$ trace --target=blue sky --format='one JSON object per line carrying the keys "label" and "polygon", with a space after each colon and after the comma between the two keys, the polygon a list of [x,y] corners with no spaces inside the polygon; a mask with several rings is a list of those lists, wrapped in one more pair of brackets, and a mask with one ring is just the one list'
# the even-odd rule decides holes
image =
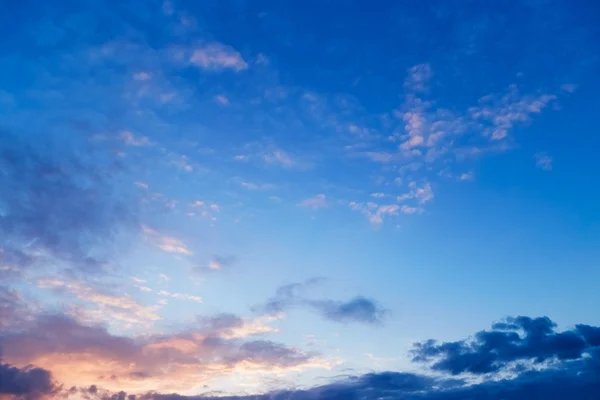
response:
{"label": "blue sky", "polygon": [[[412,379],[431,398],[453,398],[473,389],[487,394],[506,389],[491,382],[512,378],[512,389],[529,378],[513,368],[545,361],[538,382],[569,380],[578,371],[589,374],[587,359],[598,356],[595,340],[581,325],[598,326],[600,237],[597,99],[600,31],[596,23],[600,10],[594,2],[528,1],[501,5],[483,1],[431,2],[124,1],[111,3],[93,1],[33,2],[12,3],[0,17],[0,174],[0,291],[2,372],[32,380],[30,391],[39,397],[92,398],[127,392],[148,399],[170,399],[164,392],[192,396],[263,394],[312,398],[322,390],[346,396],[394,379]],[[463,360],[445,348],[425,345],[427,338],[461,345],[461,357],[487,350],[484,332],[493,323],[516,316],[531,316],[492,332],[519,331],[528,349],[518,357],[498,346],[498,359],[484,371],[454,366]],[[559,343],[566,334],[586,343],[573,357],[531,343]],[[395,398],[416,398],[401,384]],[[574,396],[592,387],[560,387]],[[0,394],[26,396],[6,386]],[[41,384],[30,364],[44,371]]]}

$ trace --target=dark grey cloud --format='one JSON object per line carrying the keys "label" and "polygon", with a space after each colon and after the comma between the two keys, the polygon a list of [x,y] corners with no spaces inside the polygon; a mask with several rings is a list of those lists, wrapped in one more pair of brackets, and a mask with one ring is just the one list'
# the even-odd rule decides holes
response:
{"label": "dark grey cloud", "polygon": [[387,311],[383,309],[372,300],[366,298],[361,296],[358,296],[348,301],[344,302],[328,300],[326,301],[313,301],[308,303],[321,312],[323,316],[331,320],[339,322],[361,322],[374,324],[381,323]]}
{"label": "dark grey cloud", "polygon": [[3,398],[3,395],[10,396],[17,399],[23,399],[32,400],[41,398],[45,395],[52,393],[55,389],[52,381],[50,372],[41,368],[27,367],[20,369],[14,366],[8,364],[0,363],[0,398]]}
{"label": "dark grey cloud", "polygon": [[17,135],[0,130],[0,263],[11,266],[14,273],[33,265],[48,264],[48,260],[58,260],[77,270],[96,271],[106,263],[115,243],[115,238],[127,228],[136,228],[134,212],[135,204],[131,203],[124,185],[119,185],[120,170],[111,154],[96,146],[91,146],[87,138],[76,138],[66,135],[35,135],[24,133]]}
{"label": "dark grey cloud", "polygon": [[316,311],[325,318],[337,322],[355,322],[375,324],[381,323],[388,311],[373,300],[362,296],[357,296],[347,301],[323,300],[314,300],[307,297],[304,292],[309,287],[321,281],[321,279],[316,278],[303,283],[295,283],[282,286],[278,288],[275,295],[267,300],[263,306],[257,308],[257,310],[271,314],[279,313],[294,307],[307,307]]}
{"label": "dark grey cloud", "polygon": [[494,324],[490,331],[481,331],[475,334],[473,339],[453,342],[439,343],[432,340],[416,344],[413,350],[413,361],[420,362],[433,362],[432,366],[433,370],[448,372],[455,375],[463,373],[482,374],[497,372],[514,362],[530,362],[538,364],[555,359],[564,361],[579,359],[591,348],[598,345],[598,332],[592,327],[580,325],[574,330],[556,332],[556,324],[546,317],[534,318],[521,316],[514,318],[510,318],[503,322]]}

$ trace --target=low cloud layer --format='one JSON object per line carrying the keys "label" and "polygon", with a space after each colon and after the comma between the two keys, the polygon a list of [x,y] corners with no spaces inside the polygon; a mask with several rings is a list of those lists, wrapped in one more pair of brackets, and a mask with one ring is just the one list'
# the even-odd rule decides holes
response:
{"label": "low cloud layer", "polygon": [[[358,376],[342,377],[331,383],[304,390],[286,390],[251,396],[216,397],[209,395],[186,396],[153,392],[138,395],[136,399],[149,400],[335,400],[357,399],[450,400],[476,399],[480,400],[565,399],[591,400],[596,399],[600,390],[600,328],[587,325],[578,325],[572,329],[560,332],[556,331],[556,325],[548,318],[515,317],[493,325],[492,330],[477,332],[474,340],[438,344],[432,340],[417,344],[413,352],[416,362],[424,362],[434,358],[438,361],[431,368],[447,375],[392,372],[370,373]],[[455,353],[455,348],[463,349],[459,358]],[[452,376],[460,372],[464,373],[459,378]],[[461,368],[451,368],[455,364]],[[477,376],[482,379],[473,380]]]}
{"label": "low cloud layer", "polygon": [[276,330],[267,325],[273,319],[246,320],[233,315],[222,315],[201,320],[196,329],[190,329],[172,334],[154,334],[135,337],[128,337],[112,334],[100,325],[84,325],[70,317],[62,315],[43,315],[0,333],[0,346],[4,360],[18,366],[33,365],[50,370],[58,381],[85,386],[96,384],[112,390],[122,389],[127,391],[144,387],[165,390],[182,390],[236,371],[256,372],[264,374],[309,368],[329,368],[332,364],[315,353],[311,353],[255,336]]}

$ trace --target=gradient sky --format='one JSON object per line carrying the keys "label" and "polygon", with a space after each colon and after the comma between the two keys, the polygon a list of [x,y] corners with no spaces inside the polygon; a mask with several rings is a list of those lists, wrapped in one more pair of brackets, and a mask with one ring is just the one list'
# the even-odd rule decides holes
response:
{"label": "gradient sky", "polygon": [[[107,398],[120,391],[158,400],[163,392],[192,396],[288,393],[293,398],[338,398],[309,391],[318,386],[337,393],[352,378],[357,392],[380,383],[384,373],[410,374],[431,392],[465,390],[464,382],[488,385],[508,377],[521,379],[514,362],[564,372],[564,361],[575,362],[596,357],[582,348],[574,358],[558,351],[511,353],[484,370],[440,364],[445,350],[425,340],[455,343],[508,318],[505,328],[536,337],[527,321],[513,316],[548,317],[544,335],[573,334],[594,348],[586,327],[600,326],[600,156],[599,92],[600,8],[594,1],[273,1],[6,1],[0,14],[0,362],[8,377],[48,381],[40,386],[0,385],[0,397]],[[400,391],[389,398],[418,398]],[[510,374],[497,366],[511,361]]]}

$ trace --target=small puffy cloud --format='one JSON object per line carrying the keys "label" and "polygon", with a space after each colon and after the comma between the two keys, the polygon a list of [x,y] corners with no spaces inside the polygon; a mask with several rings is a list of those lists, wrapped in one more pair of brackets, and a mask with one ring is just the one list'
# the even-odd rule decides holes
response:
{"label": "small puffy cloud", "polygon": [[324,194],[319,194],[315,196],[310,198],[305,199],[299,203],[298,204],[299,207],[302,207],[311,208],[315,210],[317,209],[324,208],[328,206],[326,199],[326,195]]}
{"label": "small puffy cloud", "polygon": [[541,152],[535,154],[534,158],[535,158],[536,167],[546,171],[548,171],[552,170],[552,164],[553,160],[552,157],[545,153]]}
{"label": "small puffy cloud", "polygon": [[376,192],[378,193],[373,193],[369,196],[376,198],[381,198],[385,197],[385,194],[380,192]]}
{"label": "small puffy cloud", "polygon": [[233,70],[238,72],[248,68],[248,64],[245,62],[240,53],[231,47],[217,42],[205,44],[205,45],[194,50],[189,61],[193,64],[203,69],[211,71]]}

